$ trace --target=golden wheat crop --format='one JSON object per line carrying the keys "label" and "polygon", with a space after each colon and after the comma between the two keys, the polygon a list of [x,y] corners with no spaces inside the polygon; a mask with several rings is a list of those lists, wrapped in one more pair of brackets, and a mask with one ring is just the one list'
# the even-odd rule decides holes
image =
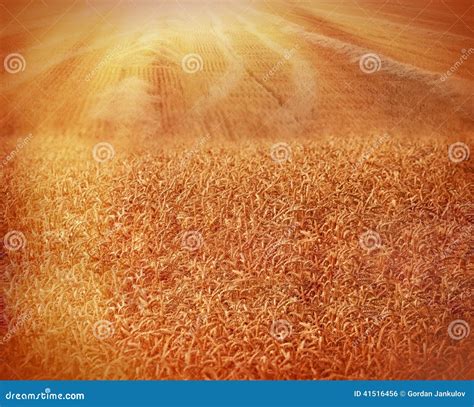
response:
{"label": "golden wheat crop", "polygon": [[[106,2],[94,9],[79,4],[70,9],[60,2],[45,10],[40,4],[20,10],[20,3],[5,3],[31,30],[30,34],[13,21],[2,35],[2,58],[21,45],[24,72],[2,72],[1,212],[2,268],[0,379],[473,379],[473,319],[473,169],[472,73],[469,59],[444,83],[438,76],[455,61],[470,35],[461,23],[450,27],[453,17],[439,6],[404,8],[391,3],[380,9],[363,0],[360,7],[336,2],[261,2],[247,8],[239,3],[200,7],[199,2],[183,3],[193,20],[186,20],[178,6],[155,10],[145,1],[136,7]],[[358,60],[369,52],[376,52],[374,73]]]}
{"label": "golden wheat crop", "polygon": [[[187,150],[136,156],[119,153],[111,160],[100,164],[92,160],[89,149],[31,145],[44,159],[20,157],[15,164],[15,176],[2,179],[2,210],[8,220],[6,229],[22,230],[28,242],[22,251],[9,254],[9,312],[15,315],[32,314],[19,335],[8,342],[7,366],[2,377],[43,378],[210,378],[217,379],[354,378],[466,378],[472,349],[468,340],[454,344],[446,330],[453,319],[469,319],[472,306],[472,270],[468,272],[470,236],[467,229],[472,219],[472,189],[467,176],[473,167],[449,163],[445,146],[404,142],[387,144],[355,170],[357,142],[347,142],[343,148],[323,142],[292,145],[290,160],[280,164],[272,161],[269,144],[215,148],[211,144],[179,166]],[[381,235],[379,245],[372,250],[362,247],[358,238],[369,229]],[[291,333],[281,338],[272,337],[272,323],[279,320],[289,321]],[[187,247],[182,235],[193,230],[203,237],[195,246]],[[93,327],[99,321],[110,321],[99,339]]]}

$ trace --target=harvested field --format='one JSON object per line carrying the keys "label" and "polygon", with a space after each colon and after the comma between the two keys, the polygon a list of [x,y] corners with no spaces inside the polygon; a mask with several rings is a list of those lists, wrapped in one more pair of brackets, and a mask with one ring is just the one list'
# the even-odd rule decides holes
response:
{"label": "harvested field", "polygon": [[311,1],[207,2],[195,1],[1,2],[0,11],[1,89],[1,212],[0,379],[474,379],[472,318],[474,307],[473,227],[474,223],[472,149],[474,137],[473,94],[473,7],[471,1]]}

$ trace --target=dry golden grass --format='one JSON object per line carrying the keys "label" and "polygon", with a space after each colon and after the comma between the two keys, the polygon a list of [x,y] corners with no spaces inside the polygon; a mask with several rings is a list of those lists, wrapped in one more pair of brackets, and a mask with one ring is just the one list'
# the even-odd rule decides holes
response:
{"label": "dry golden grass", "polygon": [[[449,159],[448,147],[457,141],[474,146],[471,6],[459,0],[449,11],[443,2],[401,0],[396,2],[360,1],[273,2],[94,2],[34,2],[14,0],[1,7],[0,58],[20,51],[27,65],[16,73],[0,71],[1,172],[1,238],[15,233],[27,243],[16,251],[3,246],[1,260],[4,294],[0,309],[8,318],[9,326],[0,326],[0,379],[473,379],[473,333],[459,340],[452,338],[451,322],[461,319],[472,328],[474,281],[472,262],[473,174],[472,156],[458,164]],[[92,157],[95,145],[111,142],[116,156],[101,163]],[[291,159],[278,164],[271,156],[272,145],[281,142],[291,146]],[[371,74],[363,71],[359,62],[367,52],[380,57],[380,68]],[[194,74],[183,70],[183,59],[197,53],[203,64]],[[360,239],[367,232],[380,239],[378,247],[368,251]],[[457,68],[446,80],[439,79],[452,67]]]}
{"label": "dry golden grass", "polygon": [[[22,230],[28,242],[23,250],[8,253],[8,313],[18,316],[31,312],[31,318],[7,344],[2,378],[95,379],[314,379],[473,379],[468,360],[473,356],[472,335],[458,342],[448,337],[448,324],[457,318],[473,322],[472,235],[467,232],[472,219],[472,162],[451,163],[444,143],[415,143],[395,138],[380,146],[356,171],[353,167],[366,147],[361,139],[335,143],[330,140],[292,144],[292,160],[278,165],[269,156],[270,143],[234,144],[224,148],[208,143],[192,156],[188,150],[168,149],[159,153],[132,155],[115,143],[116,157],[102,164],[92,160],[92,144],[76,143],[57,145],[32,142],[2,177],[2,211],[6,216],[2,231]],[[359,236],[368,229],[378,232],[382,247],[366,252],[359,244]],[[282,341],[275,340],[270,333],[273,321],[283,319],[291,323],[291,334]],[[195,252],[182,247],[182,235],[188,231],[199,231],[204,242]],[[111,321],[113,335],[99,340],[94,334],[94,324],[101,319]]]}

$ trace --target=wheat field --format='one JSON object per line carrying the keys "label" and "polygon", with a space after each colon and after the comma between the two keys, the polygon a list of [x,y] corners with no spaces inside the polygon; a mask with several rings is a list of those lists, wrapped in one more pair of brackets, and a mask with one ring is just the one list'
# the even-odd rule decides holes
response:
{"label": "wheat field", "polygon": [[34,3],[3,0],[0,4],[1,95],[1,214],[0,379],[473,379],[473,277],[474,169],[470,152],[474,141],[473,98],[473,7],[470,1],[248,1],[88,1],[39,1]]}

